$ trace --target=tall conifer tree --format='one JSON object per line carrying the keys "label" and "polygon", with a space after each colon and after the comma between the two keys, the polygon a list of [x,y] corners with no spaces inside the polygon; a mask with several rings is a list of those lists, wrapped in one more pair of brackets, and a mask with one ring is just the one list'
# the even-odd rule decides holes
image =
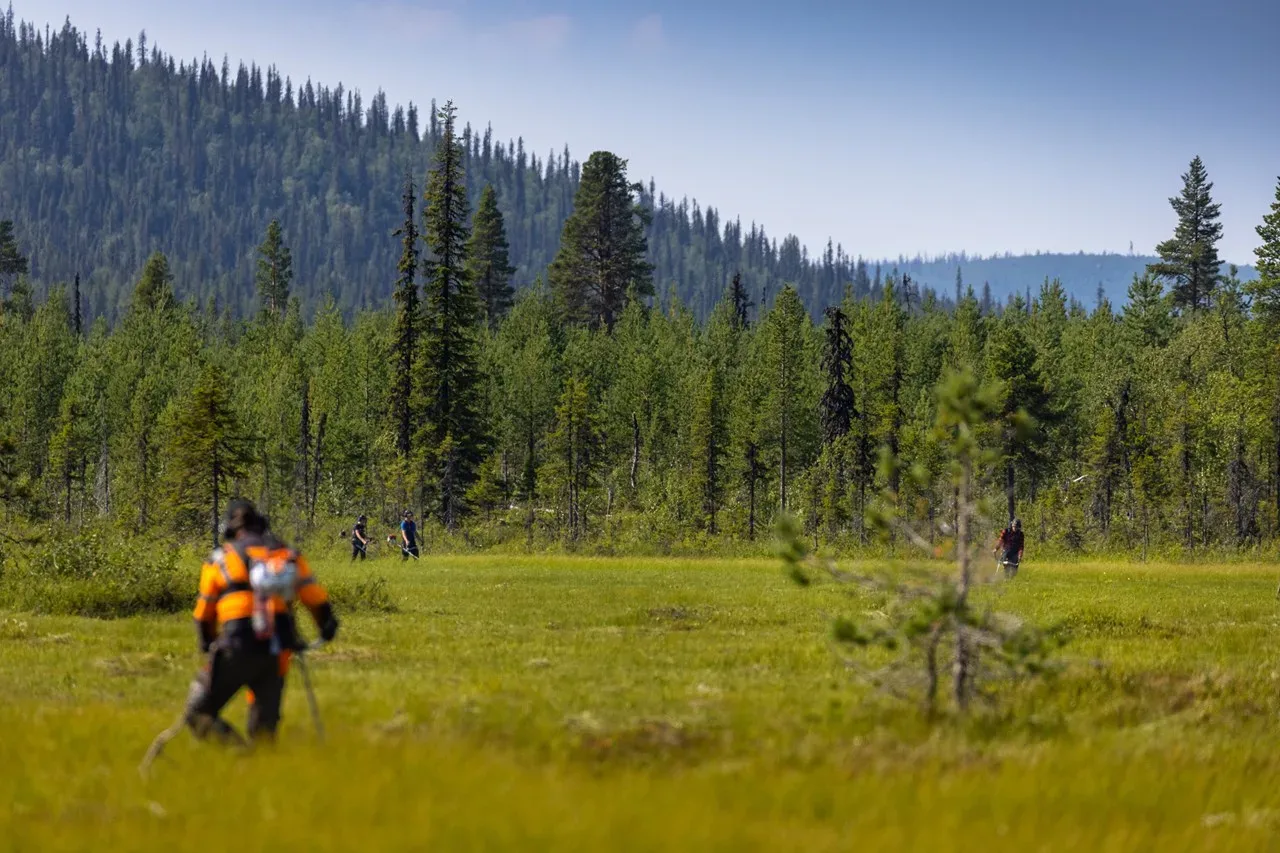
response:
{"label": "tall conifer tree", "polygon": [[287,307],[293,274],[291,252],[284,243],[280,223],[274,218],[269,224],[265,238],[258,251],[255,281],[263,311],[276,318],[282,317]]}
{"label": "tall conifer tree", "polygon": [[487,324],[491,330],[496,330],[498,323],[511,308],[514,292],[510,281],[515,269],[509,264],[509,249],[502,214],[498,207],[496,195],[492,185],[486,185],[482,192],[472,226],[472,232],[467,247],[467,272],[480,300]]}
{"label": "tall conifer tree", "polygon": [[394,297],[397,307],[393,345],[393,356],[396,368],[392,398],[392,407],[396,431],[396,448],[401,457],[408,457],[411,452],[415,421],[413,404],[414,368],[418,347],[421,322],[421,308],[417,278],[420,262],[419,233],[416,220],[416,188],[412,176],[406,176],[402,201],[404,223],[393,235],[401,238],[402,251],[398,267],[398,277]]}
{"label": "tall conifer tree", "polygon": [[82,306],[80,280],[80,276],[77,272],[74,279],[73,329],[77,337],[82,336]]}
{"label": "tall conifer tree", "polygon": [[1271,427],[1271,466],[1273,480],[1276,523],[1280,528],[1280,374],[1280,344],[1276,340],[1280,327],[1280,179],[1278,177],[1275,202],[1256,230],[1263,243],[1256,250],[1258,279],[1248,284],[1247,289],[1253,300],[1253,310],[1264,325],[1265,339],[1270,341],[1268,356],[1272,396],[1270,417]]}
{"label": "tall conifer tree", "polygon": [[703,367],[692,401],[692,414],[690,427],[692,450],[690,483],[703,529],[712,535],[718,534],[718,514],[723,503],[723,462],[728,442],[726,418],[723,397],[723,383],[718,369],[713,363]]}
{"label": "tall conifer tree", "polygon": [[428,481],[433,485],[436,510],[441,521],[448,529],[455,529],[465,511],[464,496],[474,481],[486,449],[487,439],[481,410],[477,347],[480,316],[478,301],[465,267],[468,235],[468,215],[463,160],[466,153],[455,132],[455,108],[450,101],[438,112],[439,136],[435,165],[426,182],[423,236],[427,246],[422,371],[426,421],[425,447]]}
{"label": "tall conifer tree", "polygon": [[1171,280],[1174,305],[1183,311],[1196,311],[1209,305],[1214,291],[1221,279],[1217,244],[1222,235],[1222,226],[1219,221],[1220,205],[1213,202],[1211,194],[1213,184],[1209,181],[1201,158],[1196,156],[1191,163],[1188,172],[1183,175],[1184,186],[1180,196],[1168,199],[1178,218],[1174,236],[1158,245],[1156,250],[1162,260],[1147,267],[1154,275]]}
{"label": "tall conifer tree", "polygon": [[852,341],[849,334],[847,318],[840,308],[833,306],[826,310],[827,323],[822,362],[827,378],[827,384],[821,402],[821,415],[824,441],[829,447],[849,433],[855,413],[854,393],[849,381],[852,364]]}
{"label": "tall conifer tree", "polygon": [[1280,327],[1280,178],[1278,178],[1274,202],[1270,210],[1256,230],[1263,243],[1256,250],[1258,278],[1248,284],[1247,290],[1253,299],[1253,310],[1274,328]]}
{"label": "tall conifer tree", "polygon": [[732,280],[730,293],[732,302],[733,312],[736,327],[740,330],[748,328],[750,324],[749,317],[749,310],[753,305],[742,279],[741,272],[736,272]]}
{"label": "tall conifer tree", "polygon": [[228,394],[229,379],[220,369],[211,366],[205,369],[178,417],[170,442],[170,453],[174,463],[171,482],[173,507],[195,519],[203,514],[209,522],[214,548],[218,543],[218,529],[221,503],[228,495],[230,483],[246,475],[253,458],[248,441]]}
{"label": "tall conifer tree", "polygon": [[27,274],[29,267],[28,260],[19,249],[14,231],[14,223],[10,220],[0,220],[0,288],[0,297],[6,298],[16,282],[19,276]]}
{"label": "tall conifer tree", "polygon": [[649,220],[648,210],[635,201],[633,196],[642,192],[642,185],[626,183],[626,161],[609,152],[594,152],[584,166],[574,203],[574,210],[564,225],[561,247],[549,270],[549,279],[566,319],[611,331],[631,293],[640,296],[653,295],[652,267],[646,260],[647,244],[644,230]]}

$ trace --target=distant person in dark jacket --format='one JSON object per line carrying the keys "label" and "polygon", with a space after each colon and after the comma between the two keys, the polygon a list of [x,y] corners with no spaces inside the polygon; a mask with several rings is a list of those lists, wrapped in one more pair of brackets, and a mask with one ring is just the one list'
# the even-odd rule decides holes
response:
{"label": "distant person in dark jacket", "polygon": [[367,518],[364,514],[360,514],[352,531],[352,561],[359,559],[363,560],[367,559],[367,549],[369,540],[367,534]]}
{"label": "distant person in dark jacket", "polygon": [[1020,519],[1015,518],[1001,531],[994,550],[994,554],[1001,563],[1007,577],[1015,577],[1023,555],[1025,540]]}

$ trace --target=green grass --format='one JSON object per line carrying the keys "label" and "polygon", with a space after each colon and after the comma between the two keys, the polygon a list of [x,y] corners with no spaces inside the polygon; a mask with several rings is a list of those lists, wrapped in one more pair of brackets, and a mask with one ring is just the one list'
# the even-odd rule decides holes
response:
{"label": "green grass", "polygon": [[[835,586],[799,589],[769,560],[632,560],[468,556],[427,558],[418,563],[318,561],[317,573],[355,604],[335,645],[313,657],[313,675],[330,742],[317,746],[296,669],[287,693],[281,741],[273,754],[235,755],[177,737],[144,782],[135,769],[150,740],[177,712],[197,663],[188,615],[99,620],[0,612],[0,850],[187,849],[199,839],[251,849],[845,850],[852,849],[1121,850],[1259,850],[1280,848],[1280,698],[1280,620],[1275,567],[1264,565],[1027,564],[1016,582],[998,587],[1001,607],[1045,624],[1063,621],[1073,632],[1065,673],[1052,683],[1016,687],[1004,712],[933,726],[852,680],[829,640],[831,616],[852,606]],[[241,726],[245,703],[237,699],[227,717]],[[385,590],[361,581],[385,576]]]}

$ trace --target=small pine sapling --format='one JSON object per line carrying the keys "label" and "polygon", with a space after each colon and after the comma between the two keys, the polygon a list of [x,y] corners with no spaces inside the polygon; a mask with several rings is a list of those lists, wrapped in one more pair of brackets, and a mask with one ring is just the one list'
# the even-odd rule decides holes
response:
{"label": "small pine sapling", "polygon": [[[918,701],[927,717],[934,718],[945,709],[940,698],[949,660],[950,706],[961,715],[969,711],[975,698],[995,704],[997,683],[1052,675],[1058,669],[1053,655],[1066,640],[1061,632],[1036,628],[1015,616],[974,602],[976,587],[995,581],[995,577],[979,577],[975,569],[974,522],[990,511],[977,496],[978,472],[992,468],[1000,461],[985,441],[999,415],[1001,394],[997,383],[980,383],[968,369],[948,372],[937,388],[938,415],[934,433],[948,457],[951,493],[957,497],[953,524],[940,525],[937,542],[917,530],[898,514],[896,495],[885,494],[883,500],[869,508],[867,522],[886,542],[893,533],[904,538],[927,557],[917,562],[849,570],[811,554],[795,518],[784,514],[777,528],[777,551],[791,580],[806,588],[822,576],[846,585],[863,612],[833,620],[833,637],[842,649],[889,661],[871,668],[852,656],[845,663],[877,687],[898,698]],[[887,476],[894,471],[922,485],[927,476],[920,466],[903,472],[901,461],[885,450],[881,455],[882,480],[894,483],[902,478]],[[947,557],[954,561],[955,573],[939,570],[937,560]]]}

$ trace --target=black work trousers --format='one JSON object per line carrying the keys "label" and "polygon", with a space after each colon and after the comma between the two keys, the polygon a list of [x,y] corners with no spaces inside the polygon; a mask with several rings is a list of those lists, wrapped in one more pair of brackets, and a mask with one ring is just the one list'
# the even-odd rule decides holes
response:
{"label": "black work trousers", "polygon": [[280,657],[266,650],[251,647],[244,649],[218,648],[211,653],[205,666],[192,683],[187,706],[187,722],[197,734],[203,736],[211,728],[225,735],[228,726],[218,718],[222,709],[244,687],[253,691],[254,701],[250,708],[248,723],[248,733],[251,739],[262,737],[273,738],[280,720],[284,685]]}

